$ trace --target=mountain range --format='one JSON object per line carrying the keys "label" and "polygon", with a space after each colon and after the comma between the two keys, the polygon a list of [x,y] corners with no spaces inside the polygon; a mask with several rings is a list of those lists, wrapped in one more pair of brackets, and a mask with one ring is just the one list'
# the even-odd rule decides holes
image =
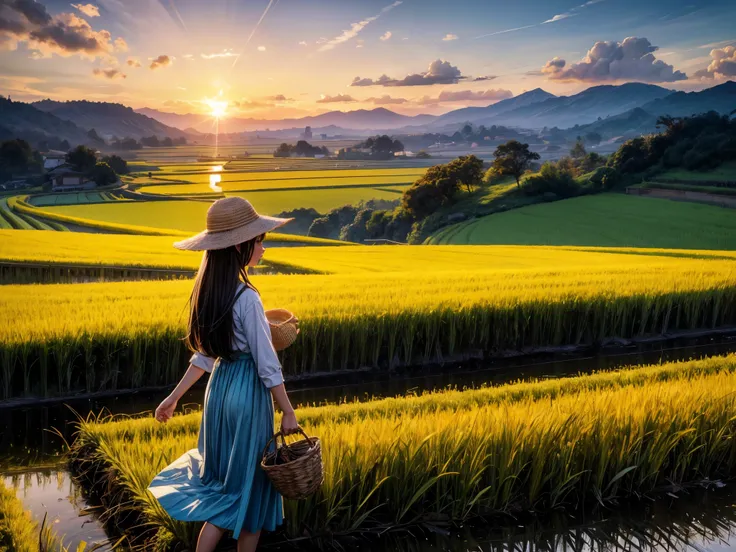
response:
{"label": "mountain range", "polygon": [[[712,110],[728,115],[736,110],[736,82],[729,81],[699,92],[677,92],[655,85],[639,83],[596,86],[570,96],[556,96],[541,89],[535,89],[485,107],[468,107],[454,110],[439,116],[425,115],[405,116],[383,108],[343,112],[333,111],[316,116],[278,120],[243,118],[228,119],[220,128],[220,132],[256,134],[281,139],[295,139],[309,125],[315,135],[322,133],[347,136],[362,136],[378,132],[392,134],[455,133],[463,124],[538,129],[546,127],[570,128],[574,131],[597,132],[608,137],[629,136],[653,131],[660,115],[685,116]],[[138,139],[147,136],[178,138],[184,137],[191,141],[200,141],[205,138],[201,133],[212,133],[212,119],[202,115],[169,113],[147,108],[136,110],[118,103],[43,100],[29,104],[0,97],[0,139],[19,137],[37,143],[50,139],[95,145],[90,137],[98,135],[105,139],[130,137]]]}

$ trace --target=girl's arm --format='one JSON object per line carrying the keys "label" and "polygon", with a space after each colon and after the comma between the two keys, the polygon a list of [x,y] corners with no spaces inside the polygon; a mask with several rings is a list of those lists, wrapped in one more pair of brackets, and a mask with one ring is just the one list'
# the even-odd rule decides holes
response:
{"label": "girl's arm", "polygon": [[190,364],[186,372],[176,387],[161,403],[157,408],[155,412],[155,419],[161,422],[165,422],[172,417],[178,401],[191,387],[195,382],[199,380],[206,370]]}

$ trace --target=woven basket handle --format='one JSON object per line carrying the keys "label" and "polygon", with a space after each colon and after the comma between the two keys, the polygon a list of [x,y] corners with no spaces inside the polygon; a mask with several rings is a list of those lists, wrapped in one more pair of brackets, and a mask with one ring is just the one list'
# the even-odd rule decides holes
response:
{"label": "woven basket handle", "polygon": [[[276,441],[275,445],[278,449],[278,437],[281,437],[282,444],[288,451],[289,447],[285,440],[285,437],[281,431],[279,431],[273,435],[264,448],[262,454],[262,458],[266,456],[267,451],[272,442]],[[301,426],[298,425],[297,428],[299,432],[303,435],[310,444],[310,447],[315,447],[314,442],[312,438],[307,435],[304,431]]]}

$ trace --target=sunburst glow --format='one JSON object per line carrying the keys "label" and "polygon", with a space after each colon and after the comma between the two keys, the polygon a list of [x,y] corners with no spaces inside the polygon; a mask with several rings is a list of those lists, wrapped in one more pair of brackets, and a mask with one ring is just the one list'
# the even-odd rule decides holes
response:
{"label": "sunburst glow", "polygon": [[221,119],[227,115],[228,101],[218,100],[206,100],[205,103],[209,107],[210,111],[210,115],[217,119]]}

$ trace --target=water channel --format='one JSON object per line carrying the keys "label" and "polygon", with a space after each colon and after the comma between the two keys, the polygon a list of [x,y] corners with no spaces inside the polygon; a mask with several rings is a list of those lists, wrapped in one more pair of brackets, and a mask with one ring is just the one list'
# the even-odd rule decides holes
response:
{"label": "water channel", "polygon": [[[378,540],[360,539],[348,544],[358,550],[385,550],[395,552],[497,550],[725,550],[736,549],[736,484],[715,483],[705,488],[692,489],[658,499],[573,516],[563,512],[544,518],[506,519],[450,530],[434,527],[394,536],[389,533]],[[149,415],[169,390],[155,390],[108,396],[74,398],[48,403],[0,408],[0,475],[40,523],[44,515],[73,550],[80,541],[103,544],[102,550],[112,549],[104,544],[108,538],[95,516],[95,508],[89,505],[62,463],[63,442],[72,440],[77,414],[108,412],[114,414]],[[686,338],[622,347],[595,354],[557,352],[491,362],[470,361],[458,364],[404,369],[394,373],[365,372],[337,374],[316,379],[286,381],[292,403],[299,405],[401,395],[451,387],[461,388],[533,378],[553,378],[632,365],[694,359],[736,351],[735,332],[714,337]],[[199,408],[205,390],[202,385],[192,389],[179,403],[185,410]],[[300,543],[301,548],[325,547],[324,543]]]}

